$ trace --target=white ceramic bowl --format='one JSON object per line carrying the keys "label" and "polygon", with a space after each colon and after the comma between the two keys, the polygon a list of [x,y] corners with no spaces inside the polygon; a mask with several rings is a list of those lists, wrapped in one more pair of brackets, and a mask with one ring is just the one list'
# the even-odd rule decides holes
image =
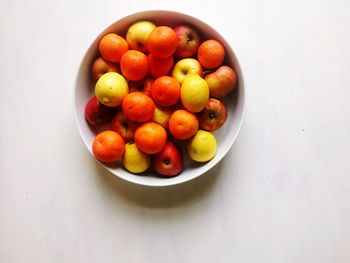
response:
{"label": "white ceramic bowl", "polygon": [[87,51],[81,63],[78,73],[74,95],[74,102],[76,122],[81,136],[88,150],[92,153],[92,144],[97,131],[92,129],[88,124],[84,116],[84,109],[87,102],[94,93],[94,84],[91,79],[90,72],[91,64],[98,55],[98,44],[101,37],[108,33],[113,32],[117,33],[121,35],[125,35],[128,26],[139,20],[148,20],[153,22],[157,25],[162,25],[175,26],[181,24],[190,24],[200,31],[205,38],[217,39],[224,44],[226,51],[226,59],[225,64],[232,66],[237,74],[238,82],[235,90],[228,95],[224,100],[228,110],[228,117],[223,127],[214,133],[217,139],[218,149],[216,156],[210,161],[206,163],[197,163],[190,161],[184,150],[184,169],[180,175],[170,178],[164,178],[158,177],[154,174],[147,174],[137,175],[130,173],[124,169],[120,163],[116,165],[108,165],[101,163],[101,165],[115,175],[128,181],[142,185],[155,186],[164,186],[177,184],[185,182],[195,178],[205,173],[219,162],[227,153],[233,144],[239,132],[242,122],[244,110],[244,85],[241,70],[237,59],[233,51],[225,39],[215,30],[205,23],[193,17],[181,13],[169,11],[158,11],[148,11],[132,14],[117,21],[104,30],[95,40]]}

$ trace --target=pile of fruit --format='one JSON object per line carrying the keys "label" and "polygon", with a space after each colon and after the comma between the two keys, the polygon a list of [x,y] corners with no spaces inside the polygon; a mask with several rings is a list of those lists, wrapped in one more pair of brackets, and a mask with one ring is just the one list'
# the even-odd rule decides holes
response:
{"label": "pile of fruit", "polygon": [[[217,149],[216,137],[212,132],[223,126],[227,117],[227,109],[222,100],[236,86],[236,75],[231,66],[225,64],[225,48],[218,40],[212,39],[202,40],[203,36],[194,26],[184,24],[173,27],[156,25],[149,21],[140,21],[130,25],[125,36],[112,33],[104,35],[99,42],[99,56],[91,65],[91,75],[95,82],[95,95],[85,105],[85,118],[91,126],[103,127],[93,141],[92,150],[95,158],[104,163],[118,162],[128,171],[135,174],[140,174],[152,167],[157,175],[163,177],[171,177],[179,175],[183,169],[184,158],[190,158],[196,162],[208,162],[215,156]],[[187,153],[185,157],[183,151]]]}

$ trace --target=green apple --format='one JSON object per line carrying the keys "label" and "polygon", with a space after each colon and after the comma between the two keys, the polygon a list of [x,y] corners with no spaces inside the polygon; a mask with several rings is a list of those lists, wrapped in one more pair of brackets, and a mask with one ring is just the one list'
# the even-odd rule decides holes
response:
{"label": "green apple", "polygon": [[95,94],[99,101],[103,104],[107,106],[114,107],[120,105],[123,98],[127,95],[129,91],[127,82],[124,77],[120,74],[115,72],[109,72],[104,74],[100,77],[96,83],[95,88]]}
{"label": "green apple", "polygon": [[138,149],[135,143],[127,143],[125,146],[125,152],[122,161],[123,165],[129,172],[134,173],[141,173],[145,171],[149,168],[151,163],[150,156],[147,154],[143,152]]}
{"label": "green apple", "polygon": [[198,162],[206,162],[212,159],[215,155],[217,151],[217,144],[215,136],[210,132],[202,130],[198,130],[196,134],[187,142],[186,146],[187,152],[191,159]]}
{"label": "green apple", "polygon": [[175,64],[175,65],[172,72],[172,77],[174,77],[181,85],[182,83],[186,77],[196,75],[202,75],[203,71],[199,61],[193,58],[185,58],[180,60]]}
{"label": "green apple", "polygon": [[209,98],[209,88],[207,82],[202,78],[198,75],[195,75],[186,77],[181,86],[181,101],[183,105],[187,110],[195,113],[203,110],[206,106],[208,102]]}
{"label": "green apple", "polygon": [[156,26],[152,22],[146,21],[140,21],[133,24],[128,28],[126,36],[126,39],[129,45],[130,49],[132,49],[140,51],[144,53],[148,52],[146,44],[148,38],[150,34]]}

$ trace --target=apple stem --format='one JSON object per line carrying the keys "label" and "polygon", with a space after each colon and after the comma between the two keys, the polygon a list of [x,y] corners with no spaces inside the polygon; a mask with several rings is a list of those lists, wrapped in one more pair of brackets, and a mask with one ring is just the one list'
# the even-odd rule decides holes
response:
{"label": "apple stem", "polygon": [[187,42],[189,42],[193,40],[193,35],[191,34],[189,34],[187,38]]}
{"label": "apple stem", "polygon": [[138,48],[143,48],[144,44],[140,42],[136,42],[138,43],[136,44]]}
{"label": "apple stem", "polygon": [[205,70],[207,71],[203,71],[203,75],[205,76],[213,72],[212,70]]}

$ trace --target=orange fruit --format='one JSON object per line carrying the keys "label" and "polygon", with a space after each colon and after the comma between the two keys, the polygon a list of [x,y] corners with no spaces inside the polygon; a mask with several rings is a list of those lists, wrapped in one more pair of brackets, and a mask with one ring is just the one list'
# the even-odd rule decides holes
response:
{"label": "orange fruit", "polygon": [[188,111],[183,109],[179,109],[179,110],[174,111],[169,120],[169,130],[172,135],[177,139],[181,140],[185,140],[191,138],[197,131],[199,126],[199,122],[197,116],[194,114]]}
{"label": "orange fruit", "polygon": [[119,160],[121,160],[123,153],[124,155],[125,147],[125,143],[123,139],[117,132],[111,131],[103,131],[96,136],[93,143],[92,148],[94,156],[99,160],[103,162],[113,162]]}
{"label": "orange fruit", "polygon": [[176,79],[172,77],[168,76],[162,76],[158,78],[157,78],[152,85],[151,91],[151,95],[155,102],[161,106],[171,106],[175,104],[179,100],[180,96],[180,85]]}
{"label": "orange fruit", "polygon": [[147,75],[149,68],[148,62],[147,58],[145,54],[139,51],[135,50],[129,50],[123,54],[120,61],[120,65],[122,73],[126,78],[130,80],[137,81],[142,79]]}
{"label": "orange fruit", "polygon": [[164,128],[159,124],[152,122],[148,122],[141,125],[141,126],[136,129],[134,137],[136,146],[142,151],[148,154],[154,154],[160,152],[165,146],[167,138],[167,134]]}
{"label": "orange fruit", "polygon": [[177,37],[176,33],[172,28],[165,26],[158,26],[152,31],[147,40],[147,47],[151,54],[152,54],[157,57],[162,58],[167,58],[173,55],[177,48],[178,43],[177,42]]}
{"label": "orange fruit", "polygon": [[149,68],[150,74],[155,78],[162,76],[164,76],[168,74],[172,68],[174,64],[174,60],[173,56],[172,56],[165,58],[158,58],[151,54],[148,55]]}
{"label": "orange fruit", "polygon": [[122,56],[129,48],[127,41],[122,37],[116,34],[112,33],[111,33],[102,37],[99,44],[99,51],[102,57],[106,60],[113,62],[119,62]]}
{"label": "orange fruit", "polygon": [[225,55],[225,51],[224,47],[219,41],[211,39],[212,40],[207,40],[205,41],[199,46],[198,51],[198,60],[202,66],[208,69],[212,69],[217,67],[221,65],[224,59]]}
{"label": "orange fruit", "polygon": [[137,92],[132,92],[130,93],[123,99],[122,104],[122,110],[124,113],[130,120],[138,122],[144,122],[148,121],[152,118],[154,113],[155,105],[152,99],[148,96],[141,92],[135,91]]}

